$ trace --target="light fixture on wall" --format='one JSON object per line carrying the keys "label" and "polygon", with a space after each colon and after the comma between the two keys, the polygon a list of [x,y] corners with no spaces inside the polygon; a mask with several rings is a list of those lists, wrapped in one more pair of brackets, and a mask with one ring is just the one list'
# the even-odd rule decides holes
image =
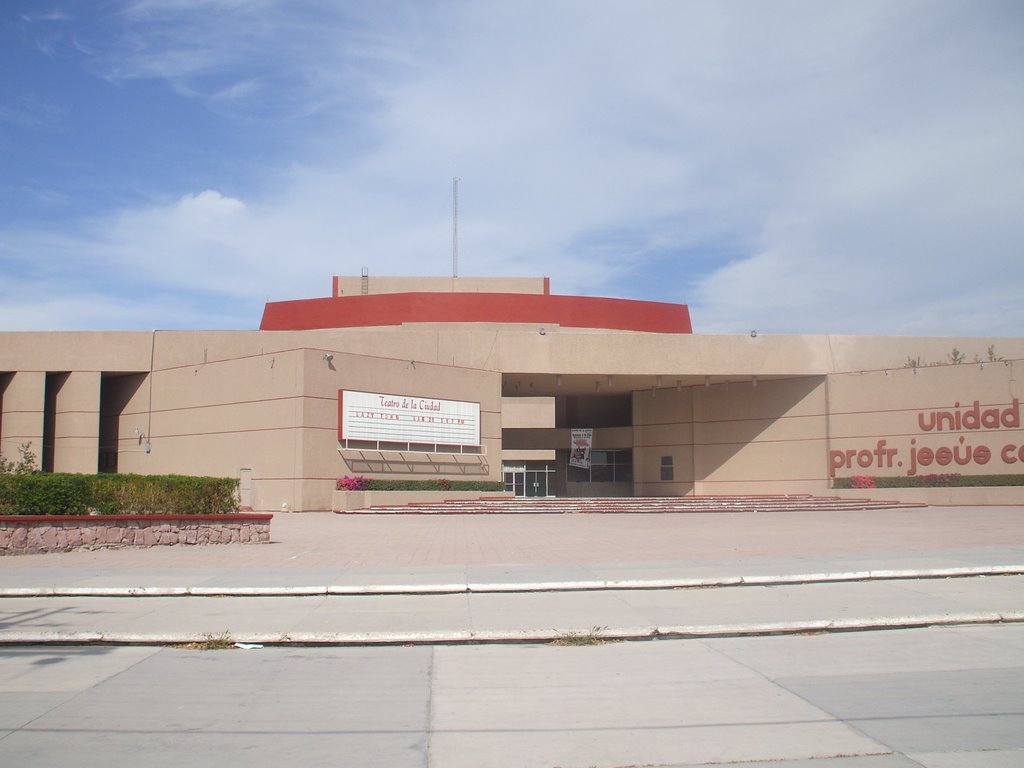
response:
{"label": "light fixture on wall", "polygon": [[557,388],[562,386],[562,376],[560,375],[556,375],[556,384]]}
{"label": "light fixture on wall", "polygon": [[682,389],[682,384],[681,380],[677,379],[676,382],[676,391],[681,393]]}
{"label": "light fixture on wall", "polygon": [[608,374],[607,379],[607,386],[610,387],[613,385],[613,376]]}
{"label": "light fixture on wall", "polygon": [[594,382],[595,386],[595,391],[599,392],[600,390],[600,385],[601,387],[600,381],[596,381]]}
{"label": "light fixture on wall", "polygon": [[758,385],[758,378],[756,375],[752,377],[752,387],[757,387]]}
{"label": "light fixture on wall", "polygon": [[323,360],[327,362],[329,364],[333,361],[334,357],[333,354],[329,353],[325,353],[323,356]]}
{"label": "light fixture on wall", "polygon": [[705,376],[704,379],[704,384],[705,388],[710,388],[711,384],[711,381],[710,376]]}
{"label": "light fixture on wall", "polygon": [[661,375],[657,375],[659,376],[656,376],[656,384],[657,388],[662,386],[662,382],[663,380]]}

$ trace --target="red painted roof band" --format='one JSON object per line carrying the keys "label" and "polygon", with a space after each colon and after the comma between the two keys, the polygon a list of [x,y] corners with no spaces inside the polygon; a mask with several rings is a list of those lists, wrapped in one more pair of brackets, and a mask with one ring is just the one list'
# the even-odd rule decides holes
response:
{"label": "red painted roof band", "polygon": [[260,330],[302,330],[402,325],[408,323],[545,323],[571,328],[587,328],[662,333],[693,333],[687,305],[611,298],[541,294],[424,292],[358,295],[266,303]]}

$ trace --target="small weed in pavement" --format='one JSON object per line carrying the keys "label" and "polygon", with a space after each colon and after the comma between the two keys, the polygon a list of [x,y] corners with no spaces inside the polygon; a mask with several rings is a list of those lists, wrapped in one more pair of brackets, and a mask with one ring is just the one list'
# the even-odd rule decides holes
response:
{"label": "small weed in pavement", "polygon": [[203,640],[176,646],[178,648],[190,650],[226,650],[235,648],[234,643],[231,639],[229,633],[226,631],[218,635],[207,634]]}
{"label": "small weed in pavement", "polygon": [[589,632],[568,632],[561,635],[552,641],[550,645],[561,646],[580,646],[601,645],[610,641],[602,636],[602,633],[607,627],[594,626]]}

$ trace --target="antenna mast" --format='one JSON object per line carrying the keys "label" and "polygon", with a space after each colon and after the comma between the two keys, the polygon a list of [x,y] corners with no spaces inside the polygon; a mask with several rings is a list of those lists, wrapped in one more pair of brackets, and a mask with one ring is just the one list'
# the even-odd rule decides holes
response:
{"label": "antenna mast", "polygon": [[453,181],[453,278],[458,278],[458,184],[460,179],[454,176]]}

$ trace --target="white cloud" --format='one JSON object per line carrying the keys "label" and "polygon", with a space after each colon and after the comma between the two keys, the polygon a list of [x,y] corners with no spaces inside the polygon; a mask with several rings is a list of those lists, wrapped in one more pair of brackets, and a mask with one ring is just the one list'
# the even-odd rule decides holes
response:
{"label": "white cloud", "polygon": [[684,4],[679,2],[373,4],[307,15],[276,3],[218,3],[211,15],[183,1],[133,3],[135,45],[115,47],[98,60],[108,78],[162,78],[187,93],[265,116],[276,101],[286,105],[263,130],[277,131],[283,148],[254,189],[164,190],[165,202],[109,212],[62,242],[25,230],[9,239],[18,253],[50,243],[54,261],[76,249],[106,269],[165,290],[195,288],[236,301],[325,295],[333,273],[446,274],[451,265],[451,177],[460,175],[460,270],[462,274],[548,274],[555,290],[690,302],[698,331],[1019,333],[1023,215],[1024,58],[1015,40],[1021,16],[1015,5],[893,2]]}

